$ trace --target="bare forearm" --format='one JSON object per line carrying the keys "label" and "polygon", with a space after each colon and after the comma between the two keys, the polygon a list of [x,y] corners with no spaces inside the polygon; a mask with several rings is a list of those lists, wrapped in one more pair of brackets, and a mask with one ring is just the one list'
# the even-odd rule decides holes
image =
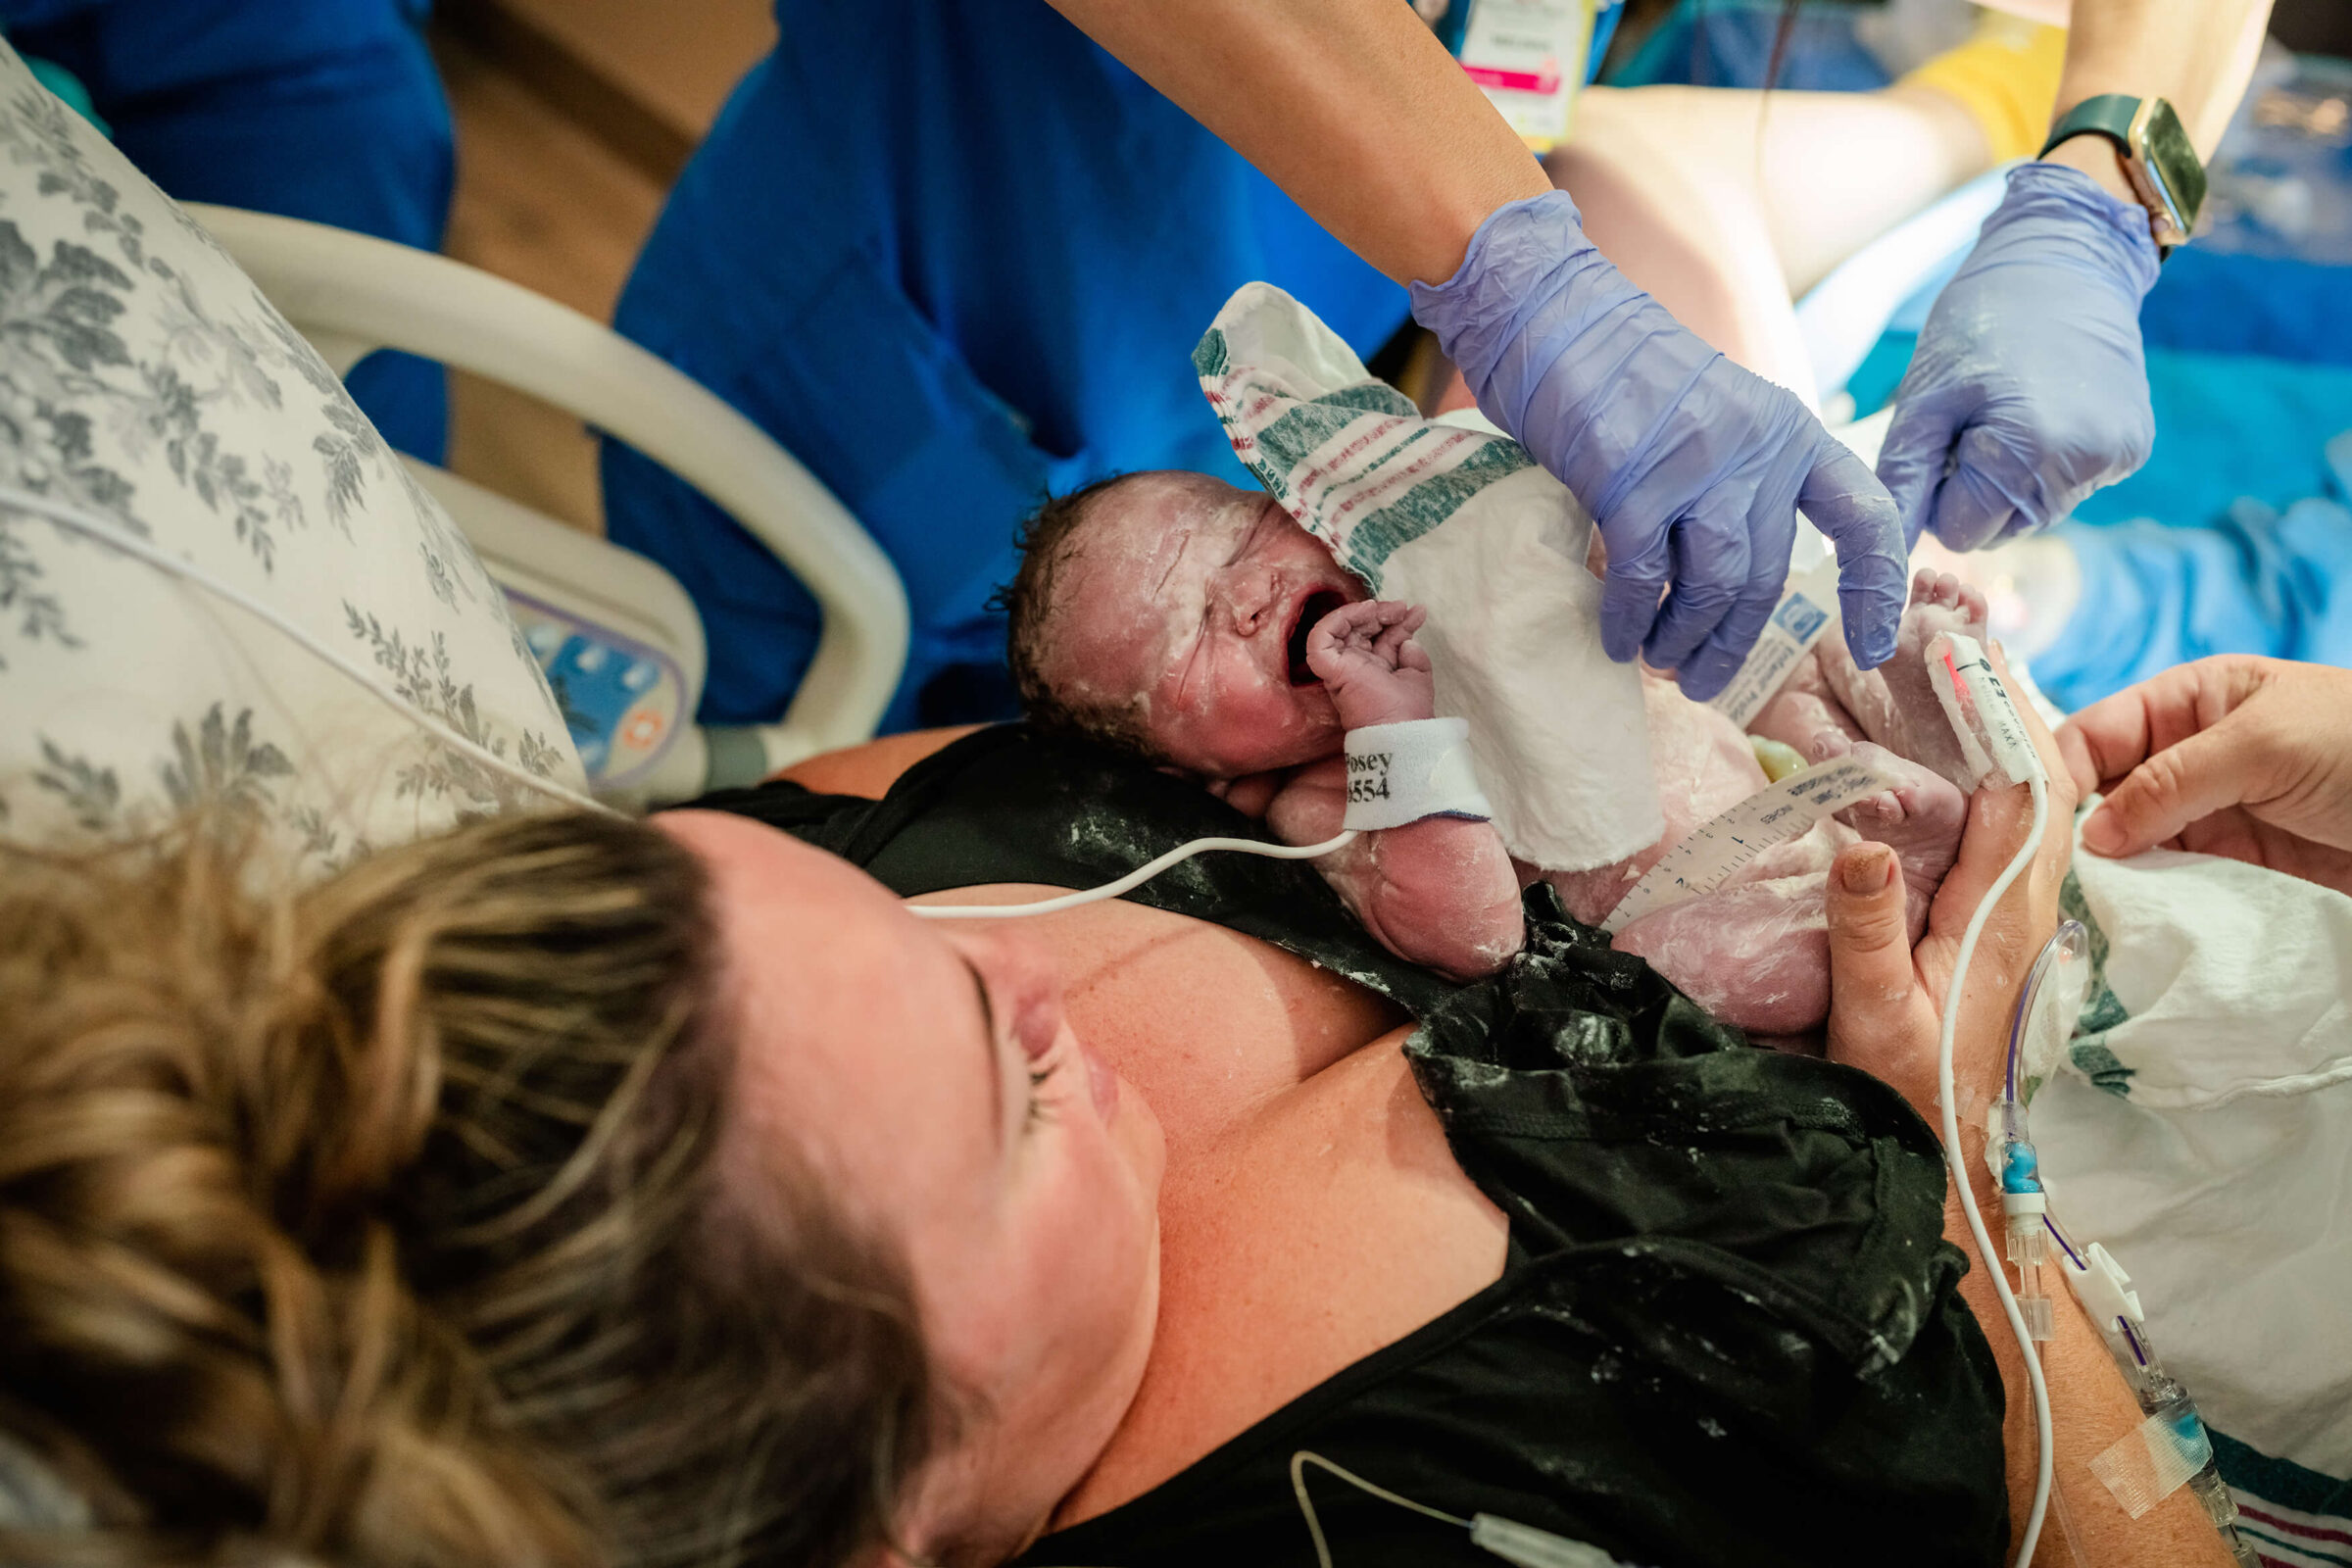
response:
{"label": "bare forearm", "polygon": [[2271,9],[2271,0],[2074,0],[2069,25],[2067,59],[2056,107],[2059,117],[2088,97],[2106,93],[2163,96],[2173,104],[2202,157],[2210,159],[2231,114],[2243,96]]}
{"label": "bare forearm", "polygon": [[1443,281],[1457,269],[1478,223],[1496,207],[1551,188],[1539,164],[1402,0],[1051,0],[1063,15],[1252,163],[1348,247],[1395,280]]}
{"label": "bare forearm", "polygon": [[[2142,1563],[2226,1566],[2232,1560],[2190,1494],[2182,1490],[2137,1521],[2127,1516],[2086,1466],[2144,1418],[2135,1398],[2096,1332],[2051,1269],[2042,1275],[2054,1292],[2056,1338],[2040,1345],[2055,1435],[2054,1501],[2034,1558],[2039,1568],[2072,1568],[2059,1507],[2073,1523],[2081,1568],[2120,1568]],[[1972,965],[1953,1054],[1957,1103],[1981,1108],[1957,1117],[1964,1168],[1993,1247],[1995,1263],[1980,1257],[1955,1187],[1948,1184],[1944,1233],[1971,1260],[1959,1292],[1979,1320],[2000,1368],[2006,1396],[2005,1444],[2014,1530],[2021,1532],[2033,1499],[2037,1452],[2034,1405],[2021,1351],[1990,1279],[2006,1247],[2000,1199],[1984,1156],[1985,1130],[1981,1107],[2000,1094],[2006,1059],[2007,1025],[2035,942],[2008,950],[1988,943]],[[1934,1058],[1910,1054],[1886,1078],[1933,1127],[1942,1126]],[[2034,881],[2034,902],[2047,911],[2032,928],[2045,932],[2055,923],[2054,891],[2063,859]]]}
{"label": "bare forearm", "polygon": [[1350,849],[1358,853],[1334,877],[1347,876],[1354,886],[1341,888],[1370,931],[1399,956],[1466,980],[1496,972],[1524,943],[1524,925],[1517,878],[1496,829],[1489,822],[1436,817],[1367,835]]}
{"label": "bare forearm", "polygon": [[[2088,1469],[2089,1461],[2139,1425],[2144,1415],[2094,1328],[2070,1296],[2061,1291],[2055,1306],[2055,1338],[2037,1346],[2052,1405],[2055,1494],[2034,1560],[2038,1568],[2120,1568],[2143,1563],[2229,1568],[2233,1561],[2191,1494],[2183,1488],[2137,1521],[2130,1518]],[[2034,1416],[2023,1357],[1954,1198],[1947,1200],[1945,1234],[1973,1257],[1960,1292],[1982,1324],[2001,1369],[2007,1400],[2005,1430],[2013,1533],[2021,1533],[2033,1498],[2036,1460]],[[2001,1240],[1999,1200],[1988,1177],[1979,1176],[1975,1192],[1997,1248]],[[2060,1509],[2075,1535],[2071,1556]],[[1963,1133],[1972,1150],[1982,1138]]]}
{"label": "bare forearm", "polygon": [[[1496,971],[1521,946],[1525,935],[1517,876],[1495,827],[1483,820],[1431,816],[1395,828],[1362,832],[1348,847],[1316,860],[1317,867],[1371,934],[1398,956],[1466,980]],[[1342,771],[1326,766],[1295,779],[1272,799],[1265,823],[1284,843],[1318,844],[1339,832],[1347,809]]]}

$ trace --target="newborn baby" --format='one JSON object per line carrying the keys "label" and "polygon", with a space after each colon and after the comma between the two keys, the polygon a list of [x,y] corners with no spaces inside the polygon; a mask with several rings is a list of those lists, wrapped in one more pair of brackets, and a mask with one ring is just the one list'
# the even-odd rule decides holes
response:
{"label": "newborn baby", "polygon": [[[1270,497],[1191,472],[1150,472],[1102,482],[1047,506],[1029,525],[1021,569],[1006,594],[1012,669],[1034,722],[1081,734],[1193,776],[1289,844],[1318,843],[1338,833],[1347,808],[1343,735],[1349,729],[1433,715],[1431,662],[1412,639],[1421,612],[1376,600]],[[1920,658],[1937,630],[1982,630],[1983,606],[1952,581],[1922,574],[1895,658],[1882,671],[1857,670],[1832,636],[1758,719],[1758,733],[1794,749],[1807,763],[1850,753],[1869,760],[1894,786],[1758,858],[1731,885],[1629,923],[1613,945],[1642,956],[1718,1016],[1763,1035],[1802,1034],[1823,1022],[1829,999],[1823,883],[1836,847],[1862,835],[1894,848],[1911,893],[1913,936],[1954,857],[1965,810],[1960,758]],[[1717,710],[1685,699],[1669,679],[1644,676],[1645,708],[1665,831],[1654,845],[1609,867],[1563,873],[1512,861],[1491,822],[1440,816],[1371,833],[1315,862],[1358,918],[1394,953],[1462,978],[1493,972],[1521,945],[1518,889],[1539,875],[1550,879],[1577,919],[1597,924],[1651,864],[1694,828],[1767,784],[1753,745]]]}

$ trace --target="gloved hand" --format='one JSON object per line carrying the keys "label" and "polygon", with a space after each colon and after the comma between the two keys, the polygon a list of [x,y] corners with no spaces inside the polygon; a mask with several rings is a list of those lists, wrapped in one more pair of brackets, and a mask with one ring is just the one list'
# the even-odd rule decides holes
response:
{"label": "gloved hand", "polygon": [[1498,208],[1478,229],[1459,271],[1443,285],[1411,284],[1414,313],[1464,374],[1484,413],[1524,444],[1592,513],[1609,554],[1602,609],[1603,648],[1619,662],[1642,652],[1654,666],[1677,669],[1684,692],[1702,701],[1726,686],[1767,621],[1784,587],[1799,506],[1838,547],[1844,633],[1857,663],[1871,668],[1891,655],[1908,577],[1898,520],[1889,498],[1861,462],[1826,432],[1796,396],[1726,361],[1623,276],[1586,238],[1573,201],[1560,191]]}
{"label": "gloved hand", "polygon": [[1877,469],[1900,509],[1909,543],[1926,527],[1951,549],[1970,550],[2034,532],[2061,518],[2095,490],[2136,471],[2150,452],[2155,432],[2138,322],[2139,303],[2157,276],[2159,261],[2144,210],[2114,198],[2077,169],[2034,162],[2012,172],[2006,193],[1960,270],[1936,300],[1901,386]]}

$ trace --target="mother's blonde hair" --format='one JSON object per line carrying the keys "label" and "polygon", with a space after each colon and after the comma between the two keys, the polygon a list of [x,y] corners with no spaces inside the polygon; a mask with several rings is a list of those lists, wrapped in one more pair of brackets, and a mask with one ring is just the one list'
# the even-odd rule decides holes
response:
{"label": "mother's blonde hair", "polygon": [[679,846],[646,825],[581,814],[494,821],[368,858],[309,891],[258,895],[255,862],[200,824],[139,847],[73,857],[0,848],[0,1425],[89,1507],[89,1530],[0,1532],[0,1559],[108,1563],[232,1563],[302,1557],[344,1565],[838,1562],[885,1538],[894,1494],[924,1455],[931,1388],[904,1268],[890,1248],[846,1226],[806,1181],[771,1195],[740,1195],[715,1178],[732,1057],[701,868]]}

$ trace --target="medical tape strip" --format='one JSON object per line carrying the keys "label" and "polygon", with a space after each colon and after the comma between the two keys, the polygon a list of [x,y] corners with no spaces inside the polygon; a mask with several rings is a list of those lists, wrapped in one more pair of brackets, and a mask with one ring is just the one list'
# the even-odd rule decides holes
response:
{"label": "medical tape strip", "polygon": [[1494,811],[1478,781],[1468,748],[1468,720],[1459,717],[1444,717],[1367,726],[1348,731],[1344,738],[1348,798],[1343,826],[1362,832],[1396,827],[1437,814],[1490,820]]}
{"label": "medical tape strip", "polygon": [[1725,690],[1710,703],[1743,730],[1782,687],[1798,662],[1838,620],[1837,594],[1838,568],[1835,559],[1823,562],[1792,579],[1750,652]]}
{"label": "medical tape strip", "polygon": [[2196,1475],[2212,1459],[2211,1442],[2191,1403],[2178,1399],[2159,1408],[2116,1443],[2089,1461],[2089,1467],[2131,1518],[2138,1519]]}
{"label": "medical tape strip", "polygon": [[1800,834],[1822,818],[1890,787],[1891,782],[1877,769],[1849,756],[1822,762],[1758,792],[1693,831],[1658,860],[1602,921],[1600,930],[1612,935],[1634,920],[1713,891],[1771,847]]}

